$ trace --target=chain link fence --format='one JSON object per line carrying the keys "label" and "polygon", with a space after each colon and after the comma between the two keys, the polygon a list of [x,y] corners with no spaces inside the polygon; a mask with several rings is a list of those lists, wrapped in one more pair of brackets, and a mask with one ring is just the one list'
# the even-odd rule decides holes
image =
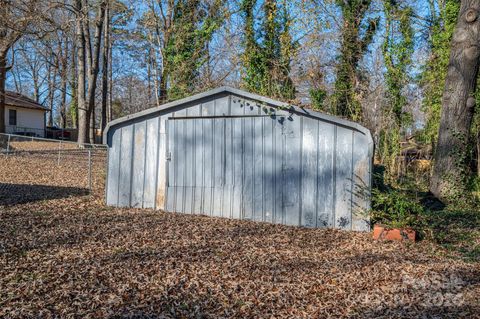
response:
{"label": "chain link fence", "polygon": [[88,144],[80,144],[73,142],[7,134],[0,134],[0,199],[32,195],[30,193],[39,191],[66,193],[80,194],[94,193],[103,194],[106,168],[107,149],[104,145]]}

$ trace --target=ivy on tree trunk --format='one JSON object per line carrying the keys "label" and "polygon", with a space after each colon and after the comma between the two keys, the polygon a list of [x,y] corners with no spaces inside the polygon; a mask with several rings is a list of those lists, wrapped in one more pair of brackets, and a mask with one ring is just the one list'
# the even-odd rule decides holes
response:
{"label": "ivy on tree trunk", "polygon": [[7,68],[6,67],[6,58],[4,55],[0,55],[0,133],[5,133],[6,129],[5,124],[5,84]]}
{"label": "ivy on tree trunk", "polygon": [[[342,35],[339,61],[337,67],[335,86],[335,90],[333,98],[333,112],[337,115],[342,116],[357,121],[362,121],[362,109],[357,97],[358,76],[357,75],[358,64],[372,40],[377,28],[378,19],[370,19],[365,30],[361,30],[362,22],[370,5],[371,0],[336,0],[342,12],[343,18]],[[365,35],[361,36],[362,32]]]}
{"label": "ivy on tree trunk", "polygon": [[379,145],[378,149],[382,162],[386,167],[388,175],[387,177],[394,180],[397,174],[398,156],[401,156],[400,142],[402,134],[402,129],[411,122],[411,114],[404,109],[407,104],[407,99],[403,91],[408,82],[409,78],[407,71],[411,61],[411,57],[413,53],[413,30],[411,24],[412,9],[407,6],[402,8],[395,0],[384,0],[385,21],[385,38],[382,49],[386,68],[385,80],[387,87],[386,97],[388,102],[383,110],[386,121],[381,130]]}
{"label": "ivy on tree trunk", "polygon": [[243,84],[247,90],[255,93],[262,94],[274,98],[279,98],[285,100],[293,100],[295,97],[295,87],[290,76],[291,66],[291,61],[295,54],[298,45],[293,39],[290,32],[290,28],[292,20],[288,12],[287,1],[283,1],[280,5],[277,0],[266,0],[263,4],[263,9],[264,13],[259,28],[255,29],[255,16],[254,11],[257,1],[255,0],[243,0],[241,7],[245,23],[244,32],[245,33],[243,43],[244,51],[242,55],[243,77]]}
{"label": "ivy on tree trunk", "polygon": [[480,0],[462,0],[459,13],[452,39],[448,68],[442,100],[442,108],[437,146],[435,152],[433,174],[430,184],[430,191],[439,198],[447,202],[464,195],[467,191],[466,184],[469,174],[468,158],[470,133],[475,104],[475,96],[476,84],[479,66],[480,46],[480,21],[479,17],[480,7]]}

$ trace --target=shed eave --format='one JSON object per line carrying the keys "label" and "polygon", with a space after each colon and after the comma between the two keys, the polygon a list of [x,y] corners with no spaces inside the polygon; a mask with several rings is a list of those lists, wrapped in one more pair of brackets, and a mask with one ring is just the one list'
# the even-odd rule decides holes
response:
{"label": "shed eave", "polygon": [[334,123],[356,130],[366,135],[372,148],[373,148],[373,140],[370,131],[366,128],[357,123],[334,116],[302,108],[266,97],[238,89],[226,86],[222,86],[217,88],[188,97],[167,103],[157,107],[152,108],[132,114],[119,118],[107,123],[103,137],[103,143],[107,144],[108,133],[111,128],[122,123],[132,120],[138,119],[152,114],[170,109],[186,103],[223,93],[229,93],[241,97],[258,101],[279,108],[286,108],[300,115],[307,116]]}

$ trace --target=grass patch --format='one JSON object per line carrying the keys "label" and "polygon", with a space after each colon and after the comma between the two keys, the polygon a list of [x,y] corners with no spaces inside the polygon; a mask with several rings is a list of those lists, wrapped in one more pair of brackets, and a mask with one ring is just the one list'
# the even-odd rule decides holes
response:
{"label": "grass patch", "polygon": [[424,227],[422,231],[427,239],[431,240],[442,247],[446,249],[449,254],[456,256],[469,261],[480,261],[480,212],[473,210],[454,210],[448,208],[438,211],[426,210],[423,215]]}
{"label": "grass patch", "polygon": [[[422,240],[430,242],[434,247],[432,253],[439,253],[439,247],[444,255],[470,262],[480,262],[480,211],[479,198],[467,200],[454,203],[447,206],[434,197],[428,190],[428,181],[413,174],[405,175],[393,186],[385,183],[383,166],[376,165],[374,170],[372,206],[377,209],[372,216],[373,220],[380,215],[380,222],[391,221],[394,227],[412,226],[418,232]],[[476,185],[480,185],[478,181]]]}

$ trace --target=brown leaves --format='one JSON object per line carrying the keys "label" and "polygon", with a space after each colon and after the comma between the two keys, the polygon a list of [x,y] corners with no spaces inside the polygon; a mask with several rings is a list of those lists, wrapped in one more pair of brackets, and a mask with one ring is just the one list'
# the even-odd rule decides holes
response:
{"label": "brown leaves", "polygon": [[[440,316],[444,317],[473,316],[479,313],[480,266],[432,255],[431,245],[423,243],[409,247],[398,243],[380,243],[372,241],[369,234],[330,230],[298,228],[243,221],[159,212],[148,210],[111,208],[103,205],[102,170],[96,170],[95,195],[73,194],[0,207],[0,317],[110,317],[211,318],[255,318],[398,317]],[[33,165],[27,171],[17,176],[23,183],[37,174],[43,185],[42,173],[34,172]],[[62,179],[65,187],[76,182],[77,174]],[[14,183],[14,176],[1,174],[0,183]],[[1,190],[3,198],[16,197],[8,193],[13,187],[5,187]],[[23,160],[0,158],[2,164]],[[54,185],[61,180],[50,179],[46,185]],[[55,189],[51,187],[42,190],[47,193]],[[21,192],[21,185],[14,192]]]}

